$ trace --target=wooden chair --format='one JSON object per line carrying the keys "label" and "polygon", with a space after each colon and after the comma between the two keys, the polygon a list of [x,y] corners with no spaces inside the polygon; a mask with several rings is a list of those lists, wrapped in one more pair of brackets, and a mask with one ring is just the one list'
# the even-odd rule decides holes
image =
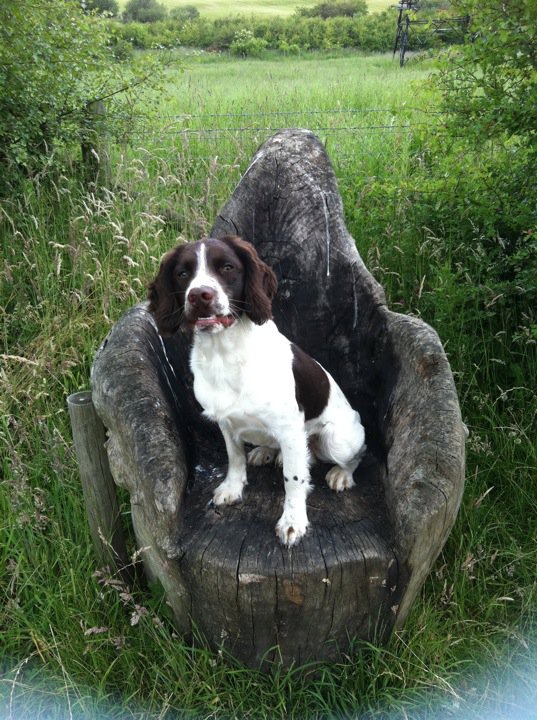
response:
{"label": "wooden chair", "polygon": [[[92,401],[108,433],[107,451],[113,480],[130,492],[133,525],[149,579],[161,582],[181,634],[201,633],[213,648],[224,647],[245,664],[256,667],[263,659],[280,658],[286,663],[333,658],[346,651],[353,637],[383,643],[395,627],[401,627],[454,522],[463,491],[465,430],[448,361],[436,332],[420,320],[392,312],[386,306],[383,290],[367,271],[344,224],[342,204],[331,165],[320,141],[306,130],[285,130],[272,137],[259,149],[232,196],[218,216],[210,235],[238,234],[255,245],[261,257],[274,268],[280,283],[273,314],[280,329],[333,373],[366,426],[368,452],[355,474],[356,488],[336,495],[324,483],[325,466],[313,466],[314,489],[307,500],[311,527],[303,540],[290,550],[280,545],[274,531],[284,494],[281,469],[251,467],[243,504],[217,509],[209,504],[213,490],[225,473],[226,452],[217,426],[204,420],[193,395],[187,343],[181,335],[162,341],[144,303],[131,309],[116,324],[96,355],[92,376]],[[105,518],[106,508],[116,515],[109,498],[97,508],[89,497],[94,526],[118,534],[114,518]]]}

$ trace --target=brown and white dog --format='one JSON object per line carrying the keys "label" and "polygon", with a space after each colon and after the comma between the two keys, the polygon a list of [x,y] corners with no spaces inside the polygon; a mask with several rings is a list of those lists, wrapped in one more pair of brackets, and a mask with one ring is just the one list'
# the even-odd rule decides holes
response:
{"label": "brown and white dog", "polygon": [[180,329],[194,334],[190,360],[194,380],[194,392],[207,417],[218,423],[225,441],[229,463],[226,477],[213,493],[216,506],[240,502],[247,480],[245,442],[256,446],[247,456],[251,465],[282,463],[285,484],[285,498],[283,511],[275,530],[282,543],[291,546],[304,535],[308,526],[306,500],[310,487],[310,452],[323,461],[336,463],[325,477],[331,490],[340,491],[353,487],[353,474],[365,450],[364,431],[358,412],[352,409],[338,385],[322,366],[282,335],[272,320],[272,301],[278,285],[274,273],[260,258],[252,245],[235,236],[224,236],[178,246],[165,255],[156,278],[149,286],[150,307],[161,335],[170,336]]}

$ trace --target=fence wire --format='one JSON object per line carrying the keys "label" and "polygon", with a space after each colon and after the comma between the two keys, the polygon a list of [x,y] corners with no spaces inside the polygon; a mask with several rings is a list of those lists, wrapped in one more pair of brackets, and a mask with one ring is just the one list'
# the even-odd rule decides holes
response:
{"label": "fence wire", "polygon": [[[262,133],[268,135],[287,127],[302,127],[317,133],[327,134],[360,133],[411,133],[415,130],[429,126],[432,120],[443,113],[417,107],[405,106],[401,108],[338,108],[289,111],[213,113],[160,114],[154,117],[116,113],[109,117],[123,123],[128,124],[128,136],[137,139],[168,136],[195,136],[199,138],[212,138],[228,134],[245,135]],[[374,115],[379,119],[371,120]]]}

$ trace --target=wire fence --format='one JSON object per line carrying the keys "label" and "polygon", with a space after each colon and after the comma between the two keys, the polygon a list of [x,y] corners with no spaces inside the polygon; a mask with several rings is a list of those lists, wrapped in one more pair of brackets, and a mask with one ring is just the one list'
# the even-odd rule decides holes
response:
{"label": "wire fence", "polygon": [[439,117],[440,112],[412,106],[405,106],[401,108],[336,108],[287,111],[219,113],[181,114],[160,114],[150,119],[146,116],[138,116],[115,114],[113,118],[133,123],[130,132],[131,137],[147,137],[183,134],[209,137],[234,133],[244,134],[264,132],[275,132],[285,127],[306,127],[314,132],[339,133],[352,132],[411,132],[420,127],[430,126],[432,117]]}
{"label": "wire fence", "polygon": [[183,163],[198,163],[217,155],[223,163],[247,162],[257,147],[275,133],[285,128],[294,127],[306,129],[317,135],[326,146],[335,167],[353,165],[356,172],[363,175],[377,174],[383,166],[392,168],[407,164],[412,144],[432,127],[440,128],[442,113],[432,109],[406,105],[397,107],[339,108],[246,112],[158,114],[152,116],[114,114],[109,118],[125,129],[118,137],[119,142],[144,151],[154,153],[163,158],[173,153],[181,155]]}
{"label": "wire fence", "polygon": [[342,193],[354,198],[366,186],[388,176],[404,187],[417,161],[423,136],[431,129],[441,127],[442,113],[426,107],[403,105],[397,107],[344,108],[340,107],[274,111],[242,111],[222,113],[192,113],[133,115],[116,113],[106,117],[125,131],[115,135],[116,141],[111,147],[112,166],[120,157],[127,172],[140,173],[142,168],[147,177],[154,178],[172,192],[207,202],[210,196],[224,197],[246,168],[258,147],[278,131],[292,127],[306,129],[314,133],[325,146],[339,182]]}

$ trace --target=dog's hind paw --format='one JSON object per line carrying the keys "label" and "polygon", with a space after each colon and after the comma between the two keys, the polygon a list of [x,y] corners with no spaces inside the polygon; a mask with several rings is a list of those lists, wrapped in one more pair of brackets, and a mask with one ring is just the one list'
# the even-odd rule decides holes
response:
{"label": "dog's hind paw", "polygon": [[338,466],[334,466],[326,475],[326,480],[329,488],[337,492],[340,492],[352,488],[355,484],[352,476],[352,472]]}
{"label": "dog's hind paw", "polygon": [[248,453],[248,464],[254,466],[259,466],[268,465],[273,463],[277,465],[282,465],[282,457],[281,452],[277,449],[271,448],[264,446],[257,446]]}

